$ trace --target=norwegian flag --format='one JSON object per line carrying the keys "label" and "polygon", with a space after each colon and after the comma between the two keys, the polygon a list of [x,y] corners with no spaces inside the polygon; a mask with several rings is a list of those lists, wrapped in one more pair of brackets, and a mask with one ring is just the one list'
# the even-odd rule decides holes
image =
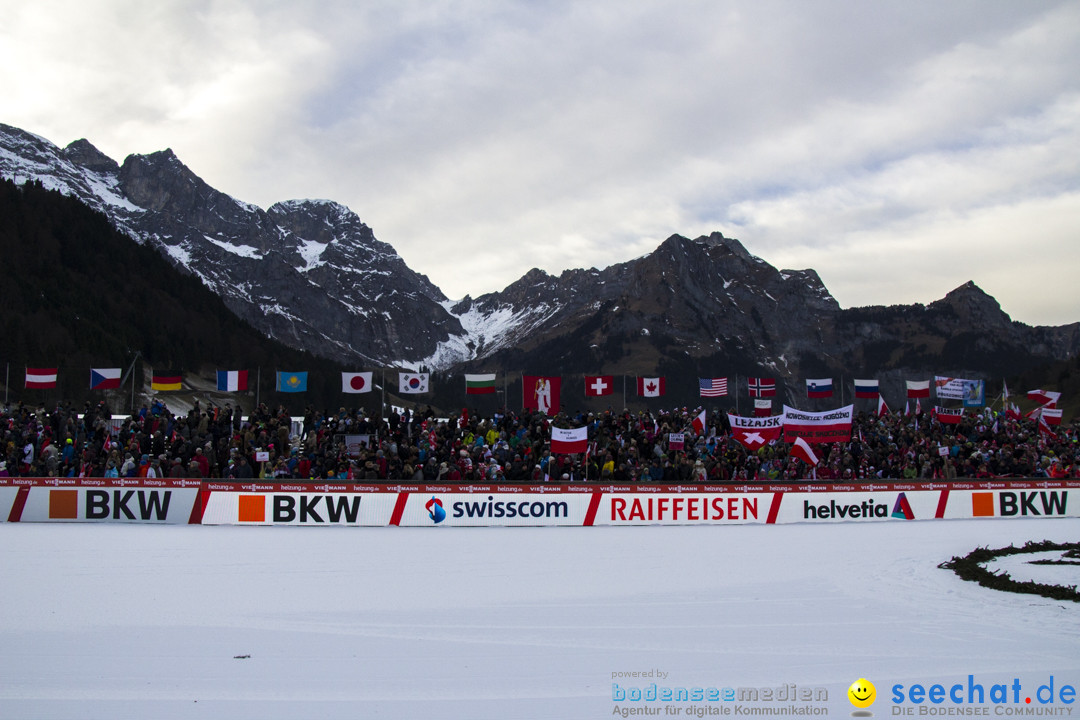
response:
{"label": "norwegian flag", "polygon": [[776,390],[774,378],[766,378],[750,377],[748,380],[748,388],[750,397],[774,397]]}

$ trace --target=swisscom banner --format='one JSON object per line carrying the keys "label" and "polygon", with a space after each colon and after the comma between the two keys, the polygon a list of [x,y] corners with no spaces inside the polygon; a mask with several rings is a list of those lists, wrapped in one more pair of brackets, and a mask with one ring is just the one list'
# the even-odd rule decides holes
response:
{"label": "swisscom banner", "polygon": [[575,492],[503,493],[415,492],[408,495],[397,524],[406,526],[584,526],[592,500],[599,497],[599,493]]}

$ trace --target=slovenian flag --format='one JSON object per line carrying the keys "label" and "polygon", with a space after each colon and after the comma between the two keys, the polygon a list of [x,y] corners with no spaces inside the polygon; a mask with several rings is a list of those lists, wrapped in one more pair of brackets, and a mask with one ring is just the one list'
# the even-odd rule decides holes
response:
{"label": "slovenian flag", "polygon": [[878,379],[855,379],[854,383],[855,389],[855,397],[863,399],[876,399],[880,396],[879,383]]}
{"label": "slovenian flag", "polygon": [[217,373],[217,390],[223,392],[240,392],[247,391],[248,387],[248,370],[230,371],[223,371],[219,370]]}
{"label": "slovenian flag", "polygon": [[833,392],[832,387],[832,382],[831,378],[826,378],[822,379],[809,379],[806,381],[807,387],[807,394],[808,398],[827,398],[832,397]]}
{"label": "slovenian flag", "polygon": [[121,386],[122,368],[91,368],[90,373],[90,390],[98,390],[117,389]]}

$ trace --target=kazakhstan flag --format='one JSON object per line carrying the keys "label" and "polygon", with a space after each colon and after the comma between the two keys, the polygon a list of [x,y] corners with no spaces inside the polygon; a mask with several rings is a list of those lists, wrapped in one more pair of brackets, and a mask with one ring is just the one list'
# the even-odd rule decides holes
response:
{"label": "kazakhstan flag", "polygon": [[307,388],[307,372],[287,372],[277,371],[277,391],[282,392],[305,392]]}

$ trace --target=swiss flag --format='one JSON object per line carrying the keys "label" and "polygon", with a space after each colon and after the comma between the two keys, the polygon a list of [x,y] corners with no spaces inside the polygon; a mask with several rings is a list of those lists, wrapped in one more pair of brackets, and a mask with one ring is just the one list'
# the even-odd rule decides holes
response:
{"label": "swiss flag", "polygon": [[588,397],[597,397],[613,394],[613,376],[585,376],[585,395]]}
{"label": "swiss flag", "polygon": [[637,380],[638,395],[642,397],[659,397],[664,395],[665,386],[663,377],[655,377],[647,378],[639,377]]}

